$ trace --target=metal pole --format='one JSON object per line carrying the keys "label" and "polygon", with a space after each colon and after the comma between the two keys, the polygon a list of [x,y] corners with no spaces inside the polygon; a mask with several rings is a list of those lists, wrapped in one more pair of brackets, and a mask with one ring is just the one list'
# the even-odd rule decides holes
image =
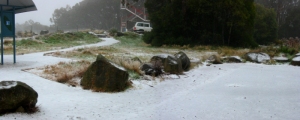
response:
{"label": "metal pole", "polygon": [[[4,62],[3,61],[3,49],[4,51],[3,44],[3,36],[2,32],[3,32],[2,28],[3,24],[1,23],[3,23],[2,18],[2,12],[0,12],[0,22],[1,26],[0,24],[1,28],[0,27],[1,31],[0,35],[1,43],[1,64],[2,66]],[[2,6],[0,6],[0,11],[2,11]]]}
{"label": "metal pole", "polygon": [[[13,27],[13,51],[14,63],[16,63],[16,42],[15,35],[16,37],[15,32],[15,7],[12,8],[14,9],[12,15],[13,13],[12,29]],[[32,33],[32,30],[31,31]]]}
{"label": "metal pole", "polygon": [[3,52],[4,54],[3,49],[3,37],[1,33],[1,64],[2,66],[4,62],[3,59]]}

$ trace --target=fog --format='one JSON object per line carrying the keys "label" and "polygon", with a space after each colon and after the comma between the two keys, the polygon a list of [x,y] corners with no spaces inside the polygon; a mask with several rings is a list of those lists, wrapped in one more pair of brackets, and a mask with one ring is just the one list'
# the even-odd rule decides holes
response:
{"label": "fog", "polygon": [[51,18],[52,14],[53,13],[55,9],[59,8],[64,7],[67,5],[73,6],[74,5],[83,0],[33,0],[38,10],[36,11],[28,12],[17,14],[16,15],[16,23],[20,23],[21,24],[31,19],[36,22],[40,22],[42,24],[46,25],[50,25],[51,23],[49,19]]}

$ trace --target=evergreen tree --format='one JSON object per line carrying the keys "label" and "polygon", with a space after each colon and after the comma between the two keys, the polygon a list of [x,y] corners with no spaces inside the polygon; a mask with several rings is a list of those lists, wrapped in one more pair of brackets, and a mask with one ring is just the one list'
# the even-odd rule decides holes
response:
{"label": "evergreen tree", "polygon": [[57,29],[67,30],[68,29],[87,28],[108,29],[115,28],[119,28],[120,22],[120,15],[119,17],[120,9],[120,0],[84,0],[79,3],[75,5],[72,7],[68,6],[58,9],[55,10],[50,20]]}
{"label": "evergreen tree", "polygon": [[155,46],[159,46],[165,44],[173,44],[184,45],[188,44],[192,45],[199,44],[220,45],[239,46],[256,46],[253,37],[255,10],[253,0],[213,0],[215,1],[207,0],[146,0],[145,6],[148,10],[151,22],[153,24],[153,28],[152,32],[144,37],[145,42],[150,43]]}
{"label": "evergreen tree", "polygon": [[282,37],[283,39],[283,37],[287,38],[292,37],[300,37],[300,13],[299,15],[300,11],[300,6],[298,6],[298,7],[291,10],[287,16],[285,21],[285,25],[284,23],[280,28],[279,33],[280,37]]}
{"label": "evergreen tree", "polygon": [[260,44],[266,45],[267,44],[274,43],[277,38],[278,25],[276,19],[276,14],[274,10],[269,8],[265,8],[265,7],[259,4],[256,4],[256,10],[255,27],[254,38],[257,43]]}

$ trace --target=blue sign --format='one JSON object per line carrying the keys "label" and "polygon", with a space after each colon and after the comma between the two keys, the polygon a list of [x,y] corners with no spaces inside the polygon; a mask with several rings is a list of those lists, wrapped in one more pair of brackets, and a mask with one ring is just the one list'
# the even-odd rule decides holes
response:
{"label": "blue sign", "polygon": [[14,35],[14,13],[10,12],[2,12],[1,17],[1,24],[2,28],[0,29],[2,29],[1,33],[3,37],[13,37]]}

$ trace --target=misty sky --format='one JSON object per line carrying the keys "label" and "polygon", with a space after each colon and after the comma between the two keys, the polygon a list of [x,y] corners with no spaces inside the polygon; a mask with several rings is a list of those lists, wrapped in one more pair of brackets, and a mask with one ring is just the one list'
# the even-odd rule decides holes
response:
{"label": "misty sky", "polygon": [[71,7],[82,0],[33,0],[38,10],[36,11],[22,13],[16,14],[16,23],[20,23],[21,24],[28,20],[32,19],[32,20],[36,22],[40,22],[42,24],[47,25],[51,25],[50,20],[49,20],[53,13],[55,9],[59,8],[64,7],[67,5],[70,5]]}

